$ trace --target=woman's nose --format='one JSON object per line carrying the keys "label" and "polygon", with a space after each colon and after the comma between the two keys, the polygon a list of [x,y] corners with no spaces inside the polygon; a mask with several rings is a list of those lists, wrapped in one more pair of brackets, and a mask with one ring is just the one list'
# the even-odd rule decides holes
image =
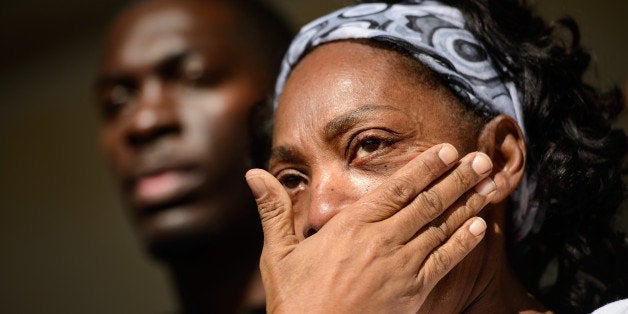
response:
{"label": "woman's nose", "polygon": [[318,232],[327,222],[344,208],[350,204],[357,200],[355,188],[347,178],[343,178],[342,170],[330,171],[316,178],[314,178],[310,196],[310,202],[306,222],[303,229],[303,236],[306,238]]}

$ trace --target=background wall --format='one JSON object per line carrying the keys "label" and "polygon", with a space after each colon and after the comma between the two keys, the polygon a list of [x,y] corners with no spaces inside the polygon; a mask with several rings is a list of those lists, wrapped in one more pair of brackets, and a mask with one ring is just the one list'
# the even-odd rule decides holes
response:
{"label": "background wall", "polygon": [[[99,122],[91,91],[99,54],[99,44],[107,22],[124,2],[120,0],[64,1],[38,0],[4,3],[0,16],[0,171],[0,313],[172,313],[177,309],[168,284],[167,274],[157,265],[146,258],[127,224],[113,185],[100,154],[96,140]],[[628,81],[628,28],[623,21],[628,13],[628,2],[620,0],[593,1],[577,0],[545,0],[538,4],[544,15],[553,18],[568,12],[581,22],[584,41],[592,50],[598,65],[590,79],[603,87]],[[341,6],[347,1],[283,0],[267,0],[290,19],[295,28],[317,16]]]}

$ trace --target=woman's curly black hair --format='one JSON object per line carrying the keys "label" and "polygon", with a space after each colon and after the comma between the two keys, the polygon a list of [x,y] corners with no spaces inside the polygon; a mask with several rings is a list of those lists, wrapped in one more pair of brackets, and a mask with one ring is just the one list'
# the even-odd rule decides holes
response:
{"label": "woman's curly black hair", "polygon": [[[510,262],[519,278],[529,291],[550,309],[559,313],[589,313],[596,308],[612,301],[628,297],[628,248],[626,236],[614,230],[613,220],[625,193],[621,179],[621,162],[627,150],[626,136],[622,131],[612,129],[611,124],[622,108],[622,95],[617,87],[602,94],[582,80],[590,62],[590,56],[580,44],[578,27],[572,19],[565,18],[550,25],[534,14],[524,0],[440,0],[459,9],[465,14],[468,28],[485,46],[494,59],[508,67],[523,94],[522,102],[528,139],[528,168],[539,177],[534,199],[545,214],[540,230],[519,242],[510,241],[508,245]],[[570,40],[565,40],[564,33],[571,34]],[[384,1],[392,4],[400,1]]]}

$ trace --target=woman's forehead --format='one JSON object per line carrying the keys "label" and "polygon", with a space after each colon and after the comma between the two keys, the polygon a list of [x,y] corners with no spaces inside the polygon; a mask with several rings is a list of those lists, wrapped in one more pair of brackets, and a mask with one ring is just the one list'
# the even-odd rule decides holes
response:
{"label": "woman's forehead", "polygon": [[443,84],[435,83],[433,76],[415,60],[411,60],[398,52],[351,41],[343,41],[326,44],[318,47],[304,57],[292,72],[279,99],[276,118],[280,119],[285,115],[293,116],[302,114],[310,115],[331,110],[344,112],[337,107],[372,105],[384,105],[402,108],[422,101],[437,102],[450,101],[456,99]]}
{"label": "woman's forehead", "polygon": [[453,116],[451,106],[460,106],[455,97],[444,85],[435,85],[423,75],[401,68],[407,64],[396,59],[404,57],[397,52],[353,42],[336,42],[318,47],[304,58],[291,74],[280,97],[275,118],[274,143],[292,141],[300,134],[307,134],[312,137],[326,138],[328,126],[335,121],[342,121],[343,115],[353,117],[357,111],[362,119],[359,122],[364,124],[375,116],[378,123],[383,123],[388,119],[397,121],[406,117],[419,128],[425,119],[444,119]]}
{"label": "woman's forehead", "polygon": [[346,108],[370,104],[378,99],[381,94],[386,94],[393,84],[402,84],[396,81],[400,78],[394,74],[386,55],[368,46],[347,42],[339,42],[320,46],[302,59],[291,74],[280,97],[276,115],[277,123],[281,123],[283,117],[288,115],[291,119],[302,115],[309,116],[331,115],[343,113]]}
{"label": "woman's forehead", "polygon": [[352,42],[336,42],[319,47],[304,57],[291,74],[279,99],[280,106],[285,103],[289,104],[305,102],[314,99],[321,101],[330,96],[336,99],[326,99],[330,101],[345,98],[350,95],[354,97],[360,96],[365,97],[374,92],[373,88],[385,88],[392,84],[401,84],[404,78],[394,74],[396,70],[389,59],[391,52]]}

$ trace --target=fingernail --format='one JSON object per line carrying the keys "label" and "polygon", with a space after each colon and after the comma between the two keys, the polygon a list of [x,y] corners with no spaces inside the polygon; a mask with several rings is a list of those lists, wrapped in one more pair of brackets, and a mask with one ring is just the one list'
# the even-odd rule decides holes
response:
{"label": "fingernail", "polygon": [[451,145],[449,144],[445,144],[440,150],[438,153],[439,158],[443,161],[444,164],[449,165],[458,159],[458,153],[456,149]]}
{"label": "fingernail", "polygon": [[484,233],[487,227],[487,226],[484,220],[478,217],[477,218],[476,217],[470,226],[469,225],[469,230],[473,235],[477,237]]}
{"label": "fingernail", "polygon": [[472,162],[472,167],[475,172],[480,175],[484,174],[489,171],[490,171],[492,167],[492,163],[488,157],[486,155],[482,154],[477,154]]}
{"label": "fingernail", "polygon": [[256,176],[251,176],[253,177],[247,177],[246,179],[249,186],[255,198],[255,199],[259,199],[265,196],[267,192],[267,188],[264,182],[260,177]]}
{"label": "fingernail", "polygon": [[486,196],[492,192],[496,190],[496,185],[492,179],[491,178],[487,178],[485,179],[475,186],[475,191],[481,195]]}

